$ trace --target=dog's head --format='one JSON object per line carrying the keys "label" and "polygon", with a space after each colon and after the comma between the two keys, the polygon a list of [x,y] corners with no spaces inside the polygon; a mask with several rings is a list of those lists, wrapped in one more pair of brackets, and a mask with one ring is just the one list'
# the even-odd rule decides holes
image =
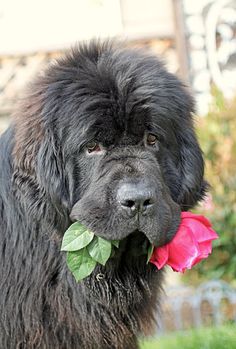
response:
{"label": "dog's head", "polygon": [[97,234],[108,239],[121,239],[136,231],[142,231],[150,241],[156,245],[165,244],[173,238],[180,221],[180,211],[188,209],[196,204],[203,197],[206,185],[203,179],[203,158],[194,131],[192,118],[193,106],[192,98],[178,79],[167,71],[156,57],[148,56],[141,52],[126,49],[114,48],[110,45],[93,43],[75,50],[49,68],[45,75],[40,77],[37,83],[37,100],[40,100],[40,115],[42,126],[42,139],[37,150],[37,176],[40,184],[53,200],[67,206],[71,220],[79,220]]}

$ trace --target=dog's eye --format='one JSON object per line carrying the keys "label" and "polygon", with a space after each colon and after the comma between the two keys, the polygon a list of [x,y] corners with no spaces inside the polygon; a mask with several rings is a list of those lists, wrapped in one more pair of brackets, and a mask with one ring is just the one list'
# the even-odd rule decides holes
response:
{"label": "dog's eye", "polygon": [[147,144],[150,145],[154,145],[156,144],[158,140],[156,136],[153,134],[149,133],[147,136]]}
{"label": "dog's eye", "polygon": [[92,142],[87,143],[86,147],[88,152],[89,153],[93,152],[97,152],[101,151],[101,149],[99,143],[95,141],[90,141]]}

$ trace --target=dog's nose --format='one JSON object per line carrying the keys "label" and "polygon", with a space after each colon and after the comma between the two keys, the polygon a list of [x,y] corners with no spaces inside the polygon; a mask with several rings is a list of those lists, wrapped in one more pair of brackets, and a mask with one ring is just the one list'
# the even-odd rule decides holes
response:
{"label": "dog's nose", "polygon": [[155,194],[153,190],[148,186],[141,183],[135,183],[137,184],[129,183],[125,183],[120,186],[118,190],[117,195],[118,202],[122,209],[126,211],[130,216],[134,216],[138,213],[143,215],[148,214],[151,208],[155,202]]}

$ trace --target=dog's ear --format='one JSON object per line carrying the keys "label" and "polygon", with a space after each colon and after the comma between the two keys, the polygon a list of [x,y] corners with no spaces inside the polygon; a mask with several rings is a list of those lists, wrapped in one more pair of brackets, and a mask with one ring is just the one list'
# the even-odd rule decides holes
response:
{"label": "dog's ear", "polygon": [[38,152],[37,157],[37,162],[36,166],[37,170],[37,180],[39,183],[40,188],[43,188],[48,196],[49,196],[52,203],[56,208],[60,208],[62,206],[67,209],[69,205],[68,192],[66,186],[65,170],[63,167],[63,162],[61,149],[53,134],[50,130],[45,130]]}
{"label": "dog's ear", "polygon": [[180,205],[182,210],[190,209],[203,199],[209,184],[204,179],[204,166],[203,155],[198,142],[194,126],[195,103],[190,91],[175,75],[163,70],[161,75],[163,79],[156,79],[158,82],[155,92],[155,103],[153,103],[158,120],[158,124],[163,133],[164,149],[167,145],[166,151],[170,152],[170,156],[175,159],[171,166],[169,160],[163,158],[163,166],[165,179],[170,189],[173,199]]}
{"label": "dog's ear", "polygon": [[178,198],[176,199],[181,206],[182,210],[186,210],[196,205],[199,201],[203,199],[205,194],[208,187],[208,183],[204,179],[204,163],[201,149],[196,138],[195,132],[192,123],[191,116],[189,119],[189,124],[186,129],[182,129],[178,134],[177,138],[180,148],[179,170],[180,176],[180,180],[181,184]]}
{"label": "dog's ear", "polygon": [[173,99],[177,107],[176,112],[175,119],[173,123],[177,142],[179,149],[178,172],[179,170],[180,186],[177,201],[181,206],[182,210],[186,210],[196,205],[199,201],[203,199],[208,188],[208,184],[204,179],[204,165],[203,154],[199,145],[196,134],[194,124],[194,114],[195,110],[194,101],[188,90],[178,80],[178,90],[173,95]]}
{"label": "dog's ear", "polygon": [[13,181],[18,192],[23,194],[27,201],[29,206],[32,211],[36,211],[46,202],[50,202],[59,212],[62,207],[67,209],[68,203],[67,192],[65,186],[65,180],[60,148],[56,142],[53,131],[49,127],[45,126],[43,118],[46,118],[43,109],[45,102],[45,89],[38,79],[27,91],[25,98],[23,98],[17,109],[14,120],[14,126],[15,134],[13,154],[13,166],[14,170]]}

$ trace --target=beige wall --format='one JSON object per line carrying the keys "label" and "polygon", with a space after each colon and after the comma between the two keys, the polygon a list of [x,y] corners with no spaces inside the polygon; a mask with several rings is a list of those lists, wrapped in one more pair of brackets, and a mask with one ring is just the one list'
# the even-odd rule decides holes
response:
{"label": "beige wall", "polygon": [[0,0],[0,132],[6,128],[8,118],[14,108],[16,102],[25,86],[31,78],[54,58],[63,53],[65,49],[76,42],[93,37],[118,37],[127,40],[131,46],[142,46],[161,56],[167,63],[168,69],[173,72],[178,71],[178,61],[174,41],[174,26],[172,0],[59,0],[20,0]]}
{"label": "beige wall", "polygon": [[123,27],[123,35],[131,39],[138,39],[154,37],[162,38],[173,37],[175,32],[174,25],[173,11],[172,4],[172,0],[120,0],[121,6],[121,11]]}
{"label": "beige wall", "polygon": [[118,37],[130,40],[156,37],[160,38],[165,37],[174,37],[174,32],[172,6],[172,0],[59,0],[19,0],[0,0],[0,55],[19,54],[29,54],[35,51],[53,51],[63,49],[73,44],[77,41],[85,40],[95,37]]}

